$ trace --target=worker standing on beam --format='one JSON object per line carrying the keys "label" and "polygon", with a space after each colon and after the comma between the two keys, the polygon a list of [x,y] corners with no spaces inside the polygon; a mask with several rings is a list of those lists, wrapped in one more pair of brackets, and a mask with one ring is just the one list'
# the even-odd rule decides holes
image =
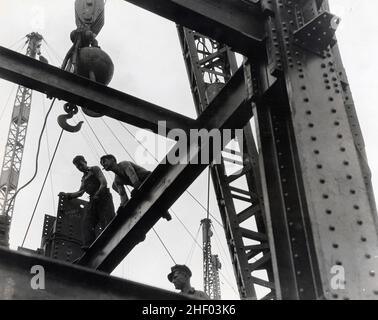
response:
{"label": "worker standing on beam", "polygon": [[96,227],[99,226],[103,231],[115,215],[114,206],[111,193],[107,187],[107,182],[99,166],[88,167],[87,163],[84,157],[79,155],[73,159],[73,163],[79,171],[83,173],[81,184],[79,191],[72,193],[66,193],[62,192],[58,195],[70,199],[77,198],[88,192],[90,198],[86,213],[83,219],[82,227],[83,237],[83,248],[84,250],[88,248],[96,238]]}
{"label": "worker standing on beam", "polygon": [[[112,188],[120,195],[121,201],[120,207],[125,206],[128,200],[129,200],[125,189],[126,185],[132,186],[131,196],[134,196],[145,179],[149,176],[151,172],[136,164],[132,162],[128,161],[123,161],[118,163],[114,155],[109,154],[101,157],[100,162],[103,167],[105,171],[111,171],[115,173],[115,177]],[[167,221],[171,220],[171,217],[169,213],[165,211],[162,215]]]}

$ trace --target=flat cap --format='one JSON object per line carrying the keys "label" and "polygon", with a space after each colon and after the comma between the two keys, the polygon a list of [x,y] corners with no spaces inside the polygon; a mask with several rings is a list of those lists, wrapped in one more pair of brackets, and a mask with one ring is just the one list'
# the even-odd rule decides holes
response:
{"label": "flat cap", "polygon": [[180,265],[176,264],[175,266],[171,267],[171,273],[167,274],[169,275],[167,276],[169,281],[172,282],[174,273],[177,271],[180,271],[185,273],[189,275],[190,278],[192,275],[192,273],[190,269],[185,265]]}

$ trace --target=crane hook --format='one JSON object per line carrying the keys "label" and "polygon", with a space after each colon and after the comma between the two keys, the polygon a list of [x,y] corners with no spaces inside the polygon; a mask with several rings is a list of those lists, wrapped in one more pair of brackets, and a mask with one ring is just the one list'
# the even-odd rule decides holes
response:
{"label": "crane hook", "polygon": [[65,114],[61,115],[58,116],[57,121],[60,127],[64,130],[73,133],[80,131],[81,127],[82,127],[83,121],[81,121],[76,125],[75,126],[71,125],[66,121],[70,119],[76,114],[77,114],[78,110],[77,106],[69,103],[64,104],[64,111],[68,114],[64,115]]}

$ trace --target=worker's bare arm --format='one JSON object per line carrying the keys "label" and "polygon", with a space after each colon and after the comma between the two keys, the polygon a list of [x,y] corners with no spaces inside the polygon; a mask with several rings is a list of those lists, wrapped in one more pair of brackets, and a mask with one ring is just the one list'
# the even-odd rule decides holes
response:
{"label": "worker's bare arm", "polygon": [[113,190],[115,190],[120,196],[121,203],[120,204],[121,208],[123,206],[125,206],[129,199],[125,189],[124,185],[115,179],[115,180],[112,185]]}
{"label": "worker's bare arm", "polygon": [[82,182],[81,185],[79,189],[79,191],[71,193],[60,192],[59,195],[60,196],[64,197],[68,199],[72,199],[80,197],[84,194],[84,186]]}

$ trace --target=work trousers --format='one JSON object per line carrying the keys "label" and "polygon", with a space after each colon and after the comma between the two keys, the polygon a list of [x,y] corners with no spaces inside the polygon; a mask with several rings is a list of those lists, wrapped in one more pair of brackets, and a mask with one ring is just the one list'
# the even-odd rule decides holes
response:
{"label": "work trousers", "polygon": [[98,234],[104,230],[109,223],[115,216],[115,211],[111,193],[107,188],[97,199],[93,199],[93,197],[91,197],[85,214],[83,218],[82,223],[83,245],[86,246],[90,246],[96,238]]}

